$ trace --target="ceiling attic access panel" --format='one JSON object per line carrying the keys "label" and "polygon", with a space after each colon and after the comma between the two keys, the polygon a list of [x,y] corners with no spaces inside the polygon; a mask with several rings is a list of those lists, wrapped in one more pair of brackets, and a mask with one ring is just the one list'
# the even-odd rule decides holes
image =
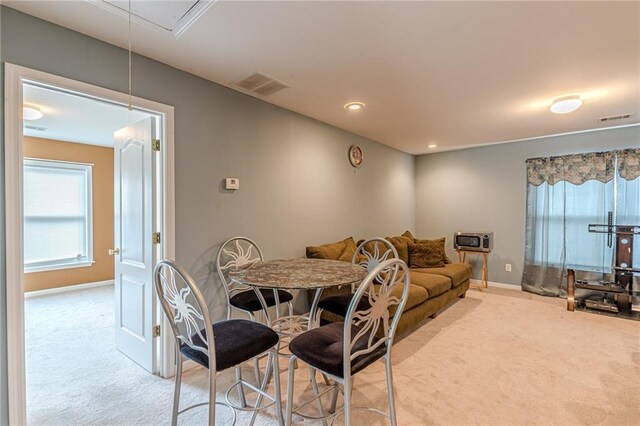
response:
{"label": "ceiling attic access panel", "polygon": [[129,0],[101,0],[90,2],[93,4],[125,18],[128,18],[130,3],[131,9],[132,20],[136,23],[160,32],[169,33],[177,38],[182,34],[210,7],[214,4],[216,0],[193,0],[153,1],[133,0],[129,3]]}

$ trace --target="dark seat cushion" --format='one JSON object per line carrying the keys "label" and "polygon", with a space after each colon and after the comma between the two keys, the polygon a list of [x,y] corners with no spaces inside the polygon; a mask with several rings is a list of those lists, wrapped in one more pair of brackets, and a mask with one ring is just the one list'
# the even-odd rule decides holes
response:
{"label": "dark seat cushion", "polygon": [[[344,372],[343,355],[344,322],[336,322],[310,330],[292,339],[289,346],[291,352],[307,364],[338,377],[343,377]],[[382,357],[386,351],[386,344],[381,345],[373,351],[355,358],[351,363],[351,375],[355,374]],[[356,342],[353,352],[367,348],[369,334],[365,334]],[[351,332],[353,338],[358,331],[358,327],[354,325]]]}
{"label": "dark seat cushion", "polygon": [[[248,290],[236,294],[230,298],[231,305],[243,310],[253,312],[261,310],[262,306],[254,290]],[[268,307],[275,306],[275,299],[273,290],[267,289],[261,289],[260,291],[262,294]],[[290,293],[283,290],[278,290],[278,296],[281,303],[285,303],[290,301],[294,298]]]}
{"label": "dark seat cushion", "polygon": [[[327,297],[322,299],[318,304],[318,308],[345,317],[354,295],[350,293],[348,294],[341,294]],[[370,305],[367,299],[363,297],[359,302],[357,309],[359,311],[369,309]]]}
{"label": "dark seat cushion", "polygon": [[[228,320],[213,324],[213,330],[215,341],[216,371],[221,371],[237,365],[249,360],[275,346],[279,340],[277,333],[265,325],[253,321],[237,319],[239,320]],[[180,350],[184,356],[207,368],[209,367],[209,360],[207,355],[182,343]],[[206,348],[206,345],[196,333],[192,338],[194,345]],[[206,337],[206,329],[200,332]]]}

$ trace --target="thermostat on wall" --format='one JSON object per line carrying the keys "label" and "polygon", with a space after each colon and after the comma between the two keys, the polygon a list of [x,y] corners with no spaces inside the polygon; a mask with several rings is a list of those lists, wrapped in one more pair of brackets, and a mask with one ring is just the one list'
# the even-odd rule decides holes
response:
{"label": "thermostat on wall", "polygon": [[226,182],[225,186],[227,190],[238,190],[239,188],[239,179],[237,178],[226,178]]}

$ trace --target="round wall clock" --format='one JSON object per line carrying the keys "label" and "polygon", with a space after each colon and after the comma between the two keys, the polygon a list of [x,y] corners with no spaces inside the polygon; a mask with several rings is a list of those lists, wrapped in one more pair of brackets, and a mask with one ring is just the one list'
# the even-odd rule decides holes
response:
{"label": "round wall clock", "polygon": [[363,159],[363,154],[362,150],[359,146],[355,145],[352,145],[349,149],[349,160],[352,166],[357,168],[361,166]]}

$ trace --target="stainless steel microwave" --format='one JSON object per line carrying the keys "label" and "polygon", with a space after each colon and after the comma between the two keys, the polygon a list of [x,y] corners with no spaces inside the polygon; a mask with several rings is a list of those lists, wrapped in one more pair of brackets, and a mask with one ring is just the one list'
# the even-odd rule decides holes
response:
{"label": "stainless steel microwave", "polygon": [[493,233],[491,232],[478,233],[470,232],[455,232],[453,238],[454,249],[459,250],[485,252],[491,252],[493,248]]}

